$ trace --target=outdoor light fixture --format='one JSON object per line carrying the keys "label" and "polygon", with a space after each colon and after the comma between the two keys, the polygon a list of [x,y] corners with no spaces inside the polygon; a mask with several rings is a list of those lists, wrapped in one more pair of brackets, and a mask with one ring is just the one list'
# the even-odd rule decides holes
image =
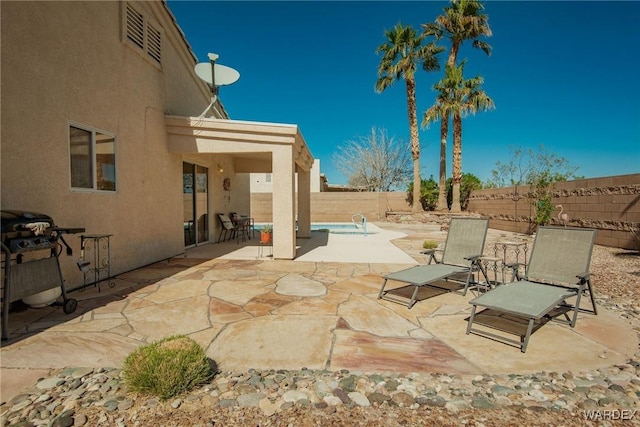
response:
{"label": "outdoor light fixture", "polygon": [[217,168],[217,169],[219,173],[223,173],[224,171],[224,170],[218,163]]}

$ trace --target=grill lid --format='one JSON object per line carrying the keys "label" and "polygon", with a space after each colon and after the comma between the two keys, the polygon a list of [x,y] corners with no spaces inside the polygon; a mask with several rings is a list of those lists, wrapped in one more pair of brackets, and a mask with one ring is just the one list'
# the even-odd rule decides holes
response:
{"label": "grill lid", "polygon": [[54,227],[54,220],[48,215],[31,211],[5,210],[1,210],[1,231],[3,240],[10,239],[22,236],[31,236],[33,235],[29,229],[24,227],[24,225],[32,223],[44,222],[49,223],[49,228]]}

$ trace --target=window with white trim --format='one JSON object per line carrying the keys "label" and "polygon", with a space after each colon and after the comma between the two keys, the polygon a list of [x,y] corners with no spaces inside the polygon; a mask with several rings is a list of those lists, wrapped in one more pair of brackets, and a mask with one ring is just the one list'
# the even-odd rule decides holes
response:
{"label": "window with white trim", "polygon": [[116,160],[115,149],[116,141],[115,136],[101,131],[73,124],[69,126],[70,167],[71,181],[71,188],[76,189],[99,191],[116,191]]}
{"label": "window with white trim", "polygon": [[138,11],[130,4],[126,2],[124,22],[124,39],[133,47],[159,64],[161,63],[162,55],[162,32],[159,26],[154,24],[148,17]]}

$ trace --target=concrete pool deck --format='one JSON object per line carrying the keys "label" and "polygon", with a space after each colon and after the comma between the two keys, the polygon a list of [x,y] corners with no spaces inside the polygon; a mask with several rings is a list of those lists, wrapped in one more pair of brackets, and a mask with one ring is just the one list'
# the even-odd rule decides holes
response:
{"label": "concrete pool deck", "polygon": [[[113,287],[90,288],[70,295],[79,300],[77,312],[66,316],[59,307],[31,309],[9,315],[9,341],[2,343],[1,355],[2,393],[0,400],[6,401],[54,369],[69,367],[121,367],[126,355],[139,346],[170,335],[185,334],[200,343],[224,371],[255,369],[345,369],[361,372],[436,372],[456,374],[486,374],[581,371],[627,362],[639,346],[637,336],[631,325],[617,314],[600,307],[598,316],[582,314],[575,328],[550,322],[533,334],[526,355],[513,347],[465,333],[472,295],[440,294],[426,290],[412,309],[377,298],[384,274],[427,260],[419,253],[425,238],[443,242],[447,234],[437,226],[397,227],[391,224],[379,224],[395,238],[391,244],[367,239],[343,251],[344,241],[332,239],[333,235],[316,237],[300,242],[300,257],[292,261],[258,258],[256,238],[241,244],[234,242],[206,245],[167,260],[117,276]],[[488,246],[499,239],[521,237],[489,229]],[[325,250],[340,254],[341,262],[321,259]],[[391,245],[405,257],[374,251],[381,247],[391,252]],[[368,262],[352,261],[363,254],[369,254]]]}
{"label": "concrete pool deck", "polygon": [[[325,262],[374,263],[414,264],[418,262],[404,251],[392,243],[392,241],[405,237],[407,233],[381,228],[371,223],[367,225],[368,234],[351,234],[333,233],[322,231],[312,231],[309,239],[297,239],[297,256],[294,261]],[[215,259],[233,259],[240,260],[263,259],[269,258],[270,246],[261,247],[256,238],[239,244],[234,242],[206,245],[189,250],[188,256],[194,258]]]}

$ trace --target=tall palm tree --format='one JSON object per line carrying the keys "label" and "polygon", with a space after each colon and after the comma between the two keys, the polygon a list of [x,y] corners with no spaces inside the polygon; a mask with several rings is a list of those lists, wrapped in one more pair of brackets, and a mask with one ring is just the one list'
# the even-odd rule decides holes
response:
{"label": "tall palm tree", "polygon": [[[488,17],[480,12],[485,8],[479,0],[452,0],[450,5],[444,8],[444,14],[437,17],[434,23],[422,24],[424,34],[435,36],[438,40],[445,36],[450,40],[451,44],[446,66],[454,67],[457,61],[458,53],[462,44],[466,40],[473,40],[472,47],[481,49],[489,56],[491,52],[491,46],[483,41],[479,40],[480,35],[488,37],[492,35],[488,22]],[[439,94],[433,107],[426,112],[423,121],[423,126],[428,126],[431,121],[441,119],[440,175],[438,204],[435,210],[440,211],[447,210],[446,197],[446,141],[449,123],[450,109],[441,100],[441,94]]]}
{"label": "tall palm tree", "polygon": [[420,202],[421,193],[420,162],[420,146],[418,132],[416,104],[416,91],[415,74],[418,64],[422,64],[423,69],[427,71],[439,70],[439,64],[436,55],[444,50],[433,43],[422,45],[427,35],[423,34],[418,35],[416,31],[411,25],[405,26],[399,23],[391,30],[385,31],[386,42],[376,49],[376,53],[383,54],[378,69],[378,79],[375,84],[375,90],[380,93],[392,85],[395,81],[402,79],[406,82],[406,90],[410,135],[411,148],[413,163],[413,212],[419,212],[424,211]]}
{"label": "tall palm tree", "polygon": [[427,127],[434,122],[440,120],[440,141],[439,174],[439,192],[438,199],[435,210],[440,212],[448,210],[446,194],[446,158],[447,140],[449,124],[449,118],[452,112],[451,107],[450,98],[448,90],[444,85],[444,79],[434,85],[434,88],[437,92],[436,100],[435,104],[428,109],[424,114],[422,122],[422,127]]}
{"label": "tall palm tree", "polygon": [[437,17],[434,23],[422,24],[423,29],[426,34],[433,35],[439,39],[444,36],[450,40],[451,44],[446,66],[447,65],[452,67],[456,64],[458,53],[462,44],[466,40],[473,40],[472,47],[482,49],[487,55],[491,55],[491,46],[478,38],[482,36],[489,37],[493,34],[488,23],[488,16],[482,13],[484,7],[480,0],[451,0],[451,4],[443,9],[444,14]]}
{"label": "tall palm tree", "polygon": [[494,102],[481,87],[484,81],[482,77],[478,76],[465,80],[464,73],[465,60],[459,66],[455,67],[445,66],[445,77],[441,83],[444,88],[447,95],[451,113],[453,120],[453,156],[452,179],[452,201],[451,212],[461,212],[460,195],[460,184],[462,177],[462,118],[470,114],[474,114],[479,111],[484,111],[495,108]]}

